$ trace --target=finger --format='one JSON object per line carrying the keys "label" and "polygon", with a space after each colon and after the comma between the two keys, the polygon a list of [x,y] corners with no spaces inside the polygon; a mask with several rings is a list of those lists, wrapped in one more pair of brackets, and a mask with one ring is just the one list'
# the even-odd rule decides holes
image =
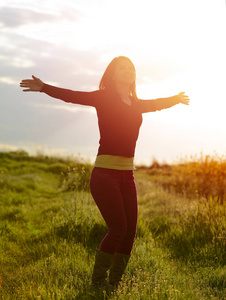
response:
{"label": "finger", "polygon": [[29,87],[30,85],[31,84],[24,83],[20,83],[20,87]]}
{"label": "finger", "polygon": [[189,105],[189,102],[185,101],[181,102],[182,104]]}
{"label": "finger", "polygon": [[32,78],[35,80],[39,80],[39,78],[38,78],[33,75],[32,74]]}
{"label": "finger", "polygon": [[24,89],[23,92],[25,92],[32,91],[30,89]]}
{"label": "finger", "polygon": [[33,82],[35,81],[32,79],[25,79],[20,82],[24,83],[28,83]]}

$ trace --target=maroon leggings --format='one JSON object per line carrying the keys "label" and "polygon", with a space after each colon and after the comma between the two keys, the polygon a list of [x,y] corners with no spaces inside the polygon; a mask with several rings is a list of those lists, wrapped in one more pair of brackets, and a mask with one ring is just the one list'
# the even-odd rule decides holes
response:
{"label": "maroon leggings", "polygon": [[91,193],[108,227],[108,232],[102,241],[99,250],[104,252],[113,254],[116,252],[129,255],[131,253],[136,233],[138,208],[137,203],[137,193],[133,173],[133,171],[115,170],[95,167],[92,172],[90,182]]}

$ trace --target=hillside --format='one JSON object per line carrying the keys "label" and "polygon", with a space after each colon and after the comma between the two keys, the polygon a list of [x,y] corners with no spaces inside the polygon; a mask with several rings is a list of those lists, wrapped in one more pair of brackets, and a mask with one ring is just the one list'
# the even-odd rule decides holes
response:
{"label": "hillside", "polygon": [[[0,299],[8,300],[15,299],[136,299],[224,299],[226,284],[226,207],[224,190],[215,184],[215,188],[201,190],[201,181],[194,180],[197,176],[190,165],[162,167],[158,165],[151,168],[140,168],[135,174],[138,189],[139,213],[138,230],[133,253],[122,283],[117,292],[107,295],[103,292],[96,292],[91,288],[90,283],[95,251],[106,232],[106,227],[89,192],[89,177],[92,167],[79,158],[71,159],[63,159],[43,156],[31,157],[25,152],[0,153]],[[215,171],[218,180],[224,180],[224,161],[204,167],[201,161],[194,167],[199,173],[198,178],[203,178],[204,173],[200,173],[200,169],[212,171],[214,167],[220,172]],[[197,189],[194,194],[193,184],[197,184]],[[212,181],[210,179],[206,185],[210,187]]]}

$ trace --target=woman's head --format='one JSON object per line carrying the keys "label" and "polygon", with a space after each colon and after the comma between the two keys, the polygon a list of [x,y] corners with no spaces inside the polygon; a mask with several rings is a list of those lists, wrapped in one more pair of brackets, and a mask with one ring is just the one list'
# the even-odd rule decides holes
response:
{"label": "woman's head", "polygon": [[101,90],[105,89],[112,90],[116,90],[116,83],[119,83],[128,86],[130,95],[137,99],[136,90],[136,73],[135,68],[131,60],[128,58],[124,56],[118,56],[120,57],[115,57],[110,63],[106,69],[103,75],[99,85],[99,89]]}

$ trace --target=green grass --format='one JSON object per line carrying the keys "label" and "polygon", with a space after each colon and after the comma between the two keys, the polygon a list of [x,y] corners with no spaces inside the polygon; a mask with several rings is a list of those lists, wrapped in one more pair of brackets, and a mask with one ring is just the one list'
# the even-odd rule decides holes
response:
{"label": "green grass", "polygon": [[[211,201],[198,201],[165,189],[153,180],[146,170],[135,172],[139,198],[139,212],[138,231],[132,255],[122,283],[116,292],[108,295],[103,291],[94,291],[90,282],[94,261],[95,251],[107,230],[100,214],[88,190],[88,183],[91,166],[81,162],[41,156],[31,157],[23,153],[0,153],[0,299],[66,299],[175,299],[224,299],[226,284],[226,240],[225,236],[226,218],[226,207]],[[166,179],[162,176],[162,182]],[[161,181],[160,174],[158,180]]]}

